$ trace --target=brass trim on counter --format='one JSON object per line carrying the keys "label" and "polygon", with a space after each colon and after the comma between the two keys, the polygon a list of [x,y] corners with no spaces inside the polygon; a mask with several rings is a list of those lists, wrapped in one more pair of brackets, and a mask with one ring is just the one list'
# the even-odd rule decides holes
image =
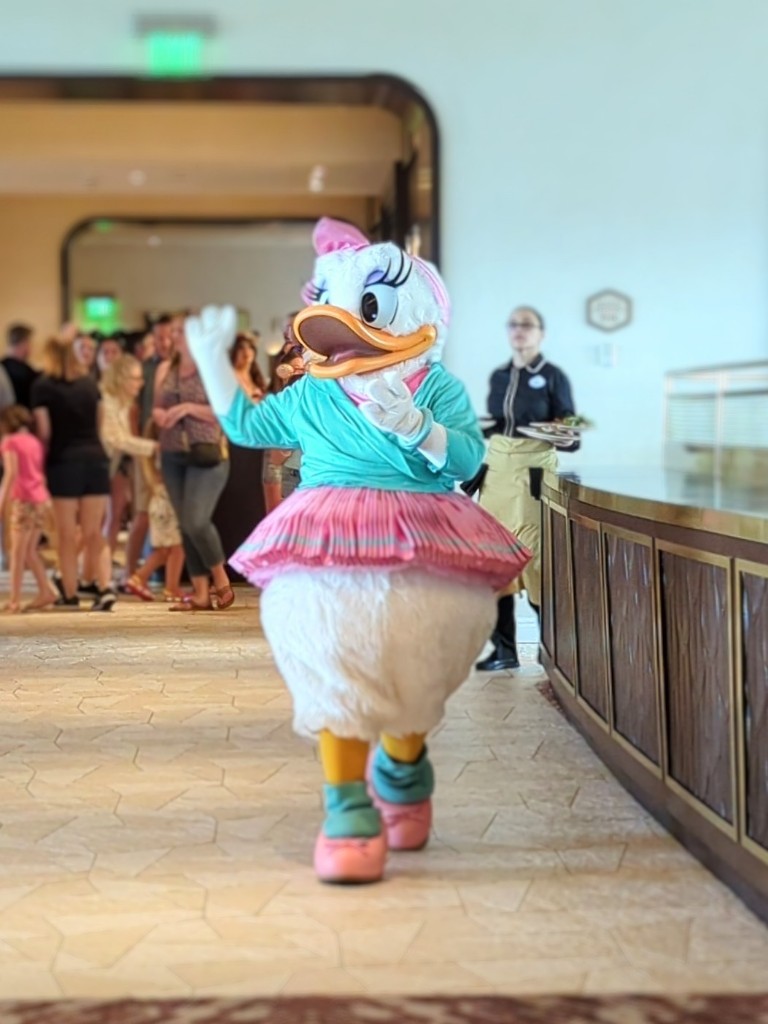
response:
{"label": "brass trim on counter", "polygon": [[550,509],[561,515],[565,516],[567,513],[566,507],[556,501],[547,499],[547,503]]}
{"label": "brass trim on counter", "polygon": [[[575,694],[573,688],[564,674],[557,666],[554,657],[551,658],[552,664],[551,672],[559,683],[567,690],[570,697],[575,701]],[[579,704],[579,709],[583,711],[583,706]]]}
{"label": "brass trim on counter", "polygon": [[768,544],[768,509],[765,517],[744,513],[710,509],[619,494],[610,491],[588,486],[558,475],[550,470],[545,470],[543,486],[552,505],[558,499],[569,498],[608,511],[686,529],[698,530],[737,539]]}
{"label": "brass trim on counter", "polygon": [[612,725],[611,732],[611,737],[618,745],[637,760],[642,766],[656,777],[660,781],[664,779],[664,774],[661,767],[635,746]]}
{"label": "brass trim on counter", "polygon": [[662,710],[664,725],[665,755],[664,762],[664,779],[669,788],[710,822],[735,841],[739,842],[740,822],[739,791],[739,764],[736,739],[736,706],[738,698],[732,657],[729,657],[729,672],[728,688],[730,696],[729,745],[730,746],[732,822],[729,822],[691,792],[671,774],[669,759],[669,743],[666,694],[667,688],[661,639],[663,635],[663,616],[661,556],[664,551],[690,560],[724,569],[727,576],[726,598],[728,605],[725,612],[724,621],[727,631],[727,647],[729,652],[733,651],[734,639],[732,618],[733,614],[733,559],[724,555],[720,555],[676,543],[657,539],[654,544],[654,571],[657,581],[657,607],[659,654],[659,676],[665,699]]}
{"label": "brass trim on counter", "polygon": [[746,559],[736,558],[734,561],[735,570],[737,574],[744,572],[762,578],[768,578],[768,564],[754,562]]}
{"label": "brass trim on counter", "polygon": [[564,509],[563,513],[565,529],[567,560],[567,593],[574,632],[574,676],[572,687],[574,695],[578,695],[580,682],[578,651],[578,641],[575,602],[575,590],[573,560],[573,551],[572,536],[567,509]]}
{"label": "brass trim on counter", "polygon": [[738,842],[738,815],[734,811],[734,822],[729,822],[714,811],[671,776],[667,774],[665,782],[669,789],[698,813],[703,818],[722,832],[735,842]]}
{"label": "brass trim on counter", "polygon": [[665,551],[672,554],[695,561],[725,569],[730,572],[733,559],[731,557],[707,551],[687,545],[661,539],[655,539],[655,547],[658,552]]}
{"label": "brass trim on counter", "polygon": [[626,541],[651,548],[653,547],[653,538],[646,534],[640,533],[636,531],[601,521],[603,531]]}
{"label": "brass trim on counter", "polygon": [[739,768],[738,791],[739,843],[754,856],[768,865],[768,849],[748,835],[747,781],[747,747],[745,735],[744,704],[744,682],[743,659],[736,656],[744,650],[743,639],[743,624],[741,612],[743,601],[743,588],[742,577],[746,574],[768,579],[768,566],[737,558],[734,562],[733,585],[733,611],[732,620],[736,642],[734,654],[734,674],[736,682],[737,708],[736,722],[737,738],[737,755]]}
{"label": "brass trim on counter", "polygon": [[[546,645],[543,625],[546,619],[547,628],[554,648],[554,602],[552,580],[552,536],[551,511],[549,502],[541,501],[541,598],[539,630],[539,647],[554,660],[554,650],[550,651]],[[547,604],[545,598],[545,582],[549,591]]]}

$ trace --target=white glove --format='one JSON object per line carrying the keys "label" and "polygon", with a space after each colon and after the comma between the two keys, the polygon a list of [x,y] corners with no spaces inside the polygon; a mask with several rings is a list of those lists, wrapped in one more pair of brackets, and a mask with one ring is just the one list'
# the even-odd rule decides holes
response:
{"label": "white glove", "polygon": [[237,314],[234,306],[206,306],[199,317],[188,317],[185,323],[185,332],[190,352],[199,370],[210,404],[217,415],[224,416],[230,409],[238,388],[238,383],[228,354],[235,340],[237,328]]}
{"label": "white glove", "polygon": [[368,387],[364,388],[366,400],[360,404],[359,410],[371,424],[381,430],[394,434],[408,447],[417,448],[438,469],[445,463],[447,454],[447,437],[445,429],[440,425],[434,423],[431,413],[419,410],[415,405],[412,394],[405,383],[396,372],[389,371],[373,379]]}
{"label": "white glove", "polygon": [[358,407],[369,422],[380,430],[395,434],[407,444],[416,441],[424,426],[424,414],[416,408],[413,398],[407,386],[397,374],[390,372],[376,377],[365,390],[366,400]]}

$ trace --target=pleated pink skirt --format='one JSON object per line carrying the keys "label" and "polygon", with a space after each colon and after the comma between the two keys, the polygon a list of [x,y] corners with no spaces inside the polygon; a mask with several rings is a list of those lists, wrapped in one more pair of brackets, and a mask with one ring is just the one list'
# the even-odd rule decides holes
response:
{"label": "pleated pink skirt", "polygon": [[264,519],[230,560],[234,568],[256,586],[264,588],[276,574],[292,569],[321,568],[349,569],[410,567],[485,581],[494,591],[504,589],[519,575],[532,557],[530,552],[514,535],[471,499],[461,494],[396,492],[371,489],[322,487],[297,490]]}

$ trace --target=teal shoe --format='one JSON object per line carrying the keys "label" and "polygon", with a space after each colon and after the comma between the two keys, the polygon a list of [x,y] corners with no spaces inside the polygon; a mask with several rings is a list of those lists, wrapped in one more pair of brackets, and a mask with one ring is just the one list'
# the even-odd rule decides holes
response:
{"label": "teal shoe", "polygon": [[393,850],[414,851],[422,849],[428,843],[432,822],[432,807],[431,798],[434,788],[434,772],[425,747],[419,759],[412,764],[395,761],[379,745],[370,761],[370,783],[373,800],[381,815],[386,832],[388,847]]}

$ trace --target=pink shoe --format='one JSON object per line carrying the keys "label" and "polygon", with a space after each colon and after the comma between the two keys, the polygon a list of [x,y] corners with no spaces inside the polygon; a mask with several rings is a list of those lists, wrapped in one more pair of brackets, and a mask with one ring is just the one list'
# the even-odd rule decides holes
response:
{"label": "pink shoe", "polygon": [[395,804],[386,802],[377,795],[371,785],[369,789],[374,805],[380,812],[387,836],[387,842],[389,849],[397,851],[417,851],[426,846],[430,835],[432,820],[432,806],[431,799],[411,804]]}
{"label": "pink shoe", "polygon": [[346,838],[330,839],[321,831],[317,840],[314,853],[314,865],[317,876],[321,881],[329,883],[368,883],[380,881],[383,877],[387,852],[387,840],[384,832],[372,838]]}

